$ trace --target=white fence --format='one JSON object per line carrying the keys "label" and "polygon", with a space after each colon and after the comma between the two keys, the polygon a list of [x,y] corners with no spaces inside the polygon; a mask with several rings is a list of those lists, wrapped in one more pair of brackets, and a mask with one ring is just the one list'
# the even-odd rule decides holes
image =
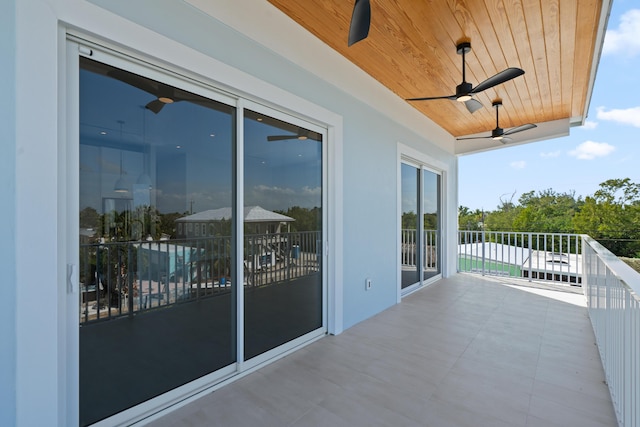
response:
{"label": "white fence", "polygon": [[581,283],[582,264],[580,235],[560,233],[508,232],[490,231],[469,231],[459,230],[458,235],[458,271],[477,273],[485,275],[522,278],[532,280],[562,282],[577,286]]}
{"label": "white fence", "polygon": [[583,236],[583,254],[584,260],[583,289],[589,308],[589,315],[592,323],[615,410],[620,427],[640,427],[640,275],[604,247],[588,236]]}

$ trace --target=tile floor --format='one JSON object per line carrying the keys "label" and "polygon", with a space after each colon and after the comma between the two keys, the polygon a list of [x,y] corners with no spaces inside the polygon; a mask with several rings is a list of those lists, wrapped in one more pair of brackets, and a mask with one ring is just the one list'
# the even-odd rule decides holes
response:
{"label": "tile floor", "polygon": [[153,427],[186,426],[263,427],[352,426],[503,427],[613,427],[617,424],[590,323],[578,288],[568,289],[574,293],[531,288],[527,286],[508,286],[506,282],[472,275],[463,274],[441,281],[404,299],[402,303],[350,328],[338,336],[328,336],[270,365],[148,424]]}

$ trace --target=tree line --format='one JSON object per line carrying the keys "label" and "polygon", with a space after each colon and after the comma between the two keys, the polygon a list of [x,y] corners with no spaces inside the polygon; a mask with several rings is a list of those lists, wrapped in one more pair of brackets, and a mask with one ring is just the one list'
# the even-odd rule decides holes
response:
{"label": "tree line", "polygon": [[458,219],[458,227],[462,230],[482,230],[526,232],[588,234],[616,255],[623,257],[640,257],[640,184],[632,182],[629,178],[607,180],[599,185],[599,189],[594,194],[584,197],[576,197],[575,192],[559,193],[551,189],[536,192],[532,191],[522,194],[517,202],[513,203],[513,196],[509,199],[501,200],[495,211],[472,210],[464,206],[459,206]]}

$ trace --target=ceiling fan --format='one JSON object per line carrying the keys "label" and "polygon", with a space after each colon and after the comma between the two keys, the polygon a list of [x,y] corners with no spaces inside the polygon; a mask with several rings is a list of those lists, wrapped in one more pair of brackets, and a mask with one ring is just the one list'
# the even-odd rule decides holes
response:
{"label": "ceiling fan", "polygon": [[482,107],[481,103],[472,97],[475,94],[479,93],[495,86],[506,82],[525,73],[522,69],[512,67],[504,70],[491,77],[474,87],[470,83],[466,81],[466,73],[465,54],[471,51],[471,46],[470,42],[462,42],[457,45],[457,53],[462,56],[462,83],[456,87],[455,95],[432,97],[410,98],[406,101],[419,101],[445,99],[454,100],[460,102],[464,102],[469,112],[473,113]]}
{"label": "ceiling fan", "polygon": [[348,47],[362,40],[368,36],[371,18],[370,0],[355,0],[355,2],[350,25],[348,40]]}
{"label": "ceiling fan", "polygon": [[295,140],[295,139],[303,141],[309,139],[317,141],[320,141],[320,135],[316,132],[310,131],[302,128],[298,128],[297,134],[281,135],[275,135],[267,136],[267,140],[271,142],[274,141],[291,140]]}
{"label": "ceiling fan", "polygon": [[144,78],[122,70],[116,69],[108,71],[107,75],[144,91],[156,97],[157,98],[145,104],[145,108],[157,114],[162,110],[165,105],[181,101],[188,101],[203,105],[206,105],[211,102],[197,95],[181,90],[169,85]]}
{"label": "ceiling fan", "polygon": [[502,104],[501,100],[495,100],[492,104],[496,110],[496,128],[491,131],[491,135],[486,136],[457,138],[458,141],[464,140],[481,139],[490,138],[494,140],[502,142],[504,144],[513,140],[508,136],[510,135],[527,130],[532,129],[538,127],[534,124],[525,124],[505,131],[504,129],[499,127],[499,108]]}

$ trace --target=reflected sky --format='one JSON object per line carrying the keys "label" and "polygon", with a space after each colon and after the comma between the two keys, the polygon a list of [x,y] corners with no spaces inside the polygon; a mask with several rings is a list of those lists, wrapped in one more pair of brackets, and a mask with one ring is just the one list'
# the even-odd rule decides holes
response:
{"label": "reflected sky", "polygon": [[[417,213],[417,198],[418,186],[417,175],[418,169],[402,162],[401,169],[402,190],[401,207],[403,213]],[[426,214],[433,213],[438,213],[438,175],[428,170],[423,170],[423,209]]]}
{"label": "reflected sky", "polygon": [[[218,102],[107,66],[82,57],[80,76],[80,208],[90,207],[101,211],[104,198],[124,198],[133,200],[134,207],[150,203],[163,213],[180,212],[197,212],[231,206],[233,193],[233,152],[235,136],[235,108]],[[298,139],[301,129],[257,113],[247,112],[244,119],[245,147],[245,206],[259,205],[270,210],[286,210],[291,206],[321,207],[322,157],[321,134],[304,134],[307,139]],[[127,193],[115,192],[115,182],[126,182]],[[164,104],[157,100],[165,96],[176,102]],[[291,135],[292,139],[275,139],[271,137]],[[152,185],[145,184],[145,175]]]}

